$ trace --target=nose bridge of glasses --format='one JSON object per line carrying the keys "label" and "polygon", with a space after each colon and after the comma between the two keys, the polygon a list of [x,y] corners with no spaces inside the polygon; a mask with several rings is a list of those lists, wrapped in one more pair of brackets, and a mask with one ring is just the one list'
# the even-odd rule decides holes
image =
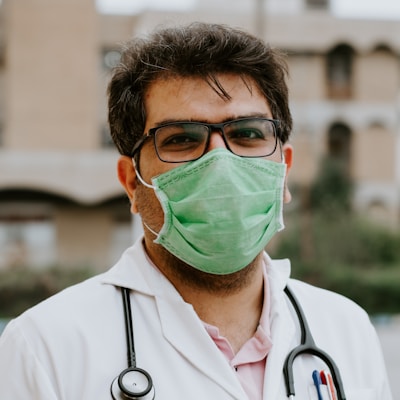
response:
{"label": "nose bridge of glasses", "polygon": [[209,132],[209,136],[208,140],[207,151],[211,150],[215,148],[220,148],[222,147],[229,148],[227,141],[227,138],[225,137],[223,124],[210,124],[209,126],[208,124]]}

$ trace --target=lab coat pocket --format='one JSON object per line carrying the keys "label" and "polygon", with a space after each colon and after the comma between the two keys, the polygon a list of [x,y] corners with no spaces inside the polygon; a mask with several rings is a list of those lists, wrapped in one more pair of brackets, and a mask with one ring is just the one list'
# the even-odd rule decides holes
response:
{"label": "lab coat pocket", "polygon": [[361,389],[357,390],[353,390],[346,393],[346,400],[378,400],[378,396],[376,390],[372,389]]}

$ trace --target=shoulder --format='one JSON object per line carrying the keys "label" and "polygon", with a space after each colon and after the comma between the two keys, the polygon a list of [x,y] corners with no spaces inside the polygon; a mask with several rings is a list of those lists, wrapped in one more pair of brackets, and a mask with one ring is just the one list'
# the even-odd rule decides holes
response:
{"label": "shoulder", "polygon": [[368,314],[361,306],[352,300],[340,294],[305,283],[294,279],[290,279],[288,284],[292,289],[302,308],[310,325],[314,327],[313,330],[324,332],[328,331],[335,332],[338,337],[338,330],[350,338],[353,334],[355,341],[362,331],[366,336],[371,335],[371,337],[375,336],[374,330]]}
{"label": "shoulder", "polygon": [[26,314],[30,316],[36,315],[45,312],[52,312],[53,309],[65,310],[66,306],[72,308],[76,311],[78,311],[77,306],[80,308],[85,307],[90,307],[92,303],[96,302],[99,297],[103,296],[109,285],[102,285],[102,278],[104,274],[100,274],[93,277],[66,288],[29,309],[22,315]]}
{"label": "shoulder", "polygon": [[114,286],[102,284],[102,274],[101,274],[67,288],[52,296],[27,310],[15,319],[8,325],[12,325],[15,332],[23,333],[25,337],[33,340],[34,337],[46,337],[54,335],[61,336],[67,336],[69,332],[89,319],[95,320],[100,318],[102,313],[107,314],[108,303],[112,304],[112,298],[118,296]]}
{"label": "shoulder", "polygon": [[293,290],[296,296],[304,302],[304,304],[327,307],[329,310],[340,309],[340,310],[345,309],[347,313],[353,313],[367,315],[363,308],[355,302],[347,297],[335,292],[311,285],[305,282],[294,279],[290,279],[288,284]]}
{"label": "shoulder", "polygon": [[368,326],[370,323],[369,317],[362,307],[350,299],[340,294],[318,287],[312,285],[305,282],[290,278],[291,267],[289,259],[275,260],[270,259],[268,255],[264,255],[269,279],[271,285],[271,289],[281,292],[285,286],[289,286],[292,290],[304,312],[309,315],[311,319],[315,318],[319,322],[326,320],[336,322],[340,321],[350,323],[356,319],[358,323],[362,321]]}

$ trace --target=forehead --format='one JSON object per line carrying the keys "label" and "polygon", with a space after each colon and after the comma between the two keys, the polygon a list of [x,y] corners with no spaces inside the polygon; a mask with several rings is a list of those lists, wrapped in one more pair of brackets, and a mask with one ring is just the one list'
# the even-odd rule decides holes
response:
{"label": "forehead", "polygon": [[219,83],[230,97],[223,96],[221,91],[211,86],[204,78],[194,77],[174,77],[166,79],[158,79],[150,85],[145,94],[146,125],[147,129],[164,122],[180,120],[186,120],[210,122],[219,122],[240,117],[263,114],[267,117],[272,117],[270,108],[266,99],[261,93],[256,84],[251,78],[244,79],[238,75],[222,74],[217,76]]}

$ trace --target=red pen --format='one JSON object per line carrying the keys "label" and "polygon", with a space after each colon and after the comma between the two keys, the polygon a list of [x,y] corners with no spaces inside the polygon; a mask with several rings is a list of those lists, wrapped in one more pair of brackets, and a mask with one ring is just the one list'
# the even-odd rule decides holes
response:
{"label": "red pen", "polygon": [[337,400],[336,390],[334,384],[333,379],[329,371],[325,370],[321,370],[320,373],[322,383],[326,385],[327,386],[330,399],[331,400]]}

